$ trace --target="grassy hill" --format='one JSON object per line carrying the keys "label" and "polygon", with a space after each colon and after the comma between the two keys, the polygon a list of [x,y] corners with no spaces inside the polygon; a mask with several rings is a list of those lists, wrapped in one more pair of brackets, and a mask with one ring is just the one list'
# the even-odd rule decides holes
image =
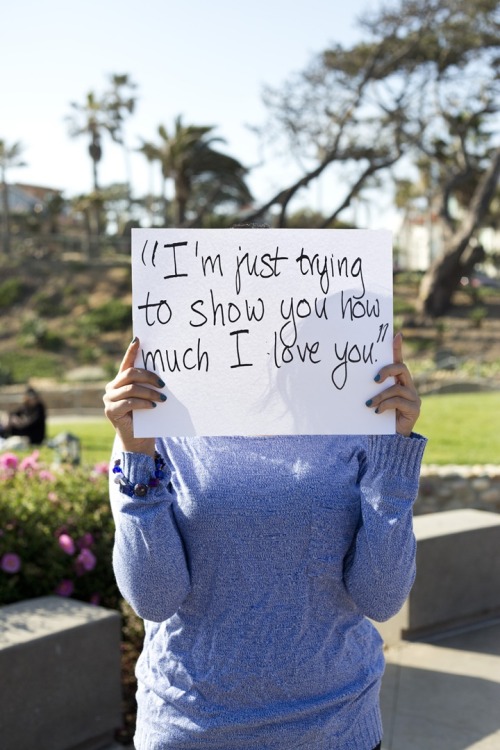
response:
{"label": "grassy hill", "polygon": [[33,260],[29,262],[3,263],[0,267],[0,385],[42,378],[64,381],[72,370],[88,365],[101,365],[104,373],[111,375],[131,335],[131,275],[128,261],[121,259],[107,265],[85,264],[74,261]]}
{"label": "grassy hill", "polygon": [[[0,262],[0,385],[47,379],[63,382],[77,368],[99,365],[104,379],[112,376],[131,337],[131,276],[128,258],[119,257],[99,264],[83,263],[72,258],[65,261],[26,259]],[[450,314],[436,321],[420,319],[415,312],[415,302],[418,290],[418,274],[403,274],[396,275],[394,301],[395,329],[403,331],[405,339],[405,355],[414,374],[425,390],[443,381],[478,378],[500,384],[500,290],[488,288],[473,289],[473,293],[466,288],[456,293],[454,307]]]}

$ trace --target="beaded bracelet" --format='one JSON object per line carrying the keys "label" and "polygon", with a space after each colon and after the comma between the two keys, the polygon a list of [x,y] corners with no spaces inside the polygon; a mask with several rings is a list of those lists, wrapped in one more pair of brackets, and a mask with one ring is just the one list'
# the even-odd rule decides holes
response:
{"label": "beaded bracelet", "polygon": [[112,472],[116,475],[114,480],[119,486],[120,491],[130,497],[144,497],[148,492],[150,488],[156,488],[165,476],[164,470],[165,462],[158,452],[155,452],[155,469],[154,474],[149,479],[147,483],[139,483],[133,484],[128,478],[124,476],[121,467],[121,463],[120,459],[116,459]]}

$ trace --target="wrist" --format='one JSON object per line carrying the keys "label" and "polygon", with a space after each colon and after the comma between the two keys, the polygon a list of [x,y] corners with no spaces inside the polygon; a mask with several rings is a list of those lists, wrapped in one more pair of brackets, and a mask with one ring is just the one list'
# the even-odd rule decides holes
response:
{"label": "wrist", "polygon": [[120,492],[130,497],[144,497],[148,492],[157,489],[161,482],[165,477],[165,461],[157,452],[154,458],[142,453],[124,452],[121,457],[115,460],[112,471],[115,483],[119,486]]}
{"label": "wrist", "polygon": [[137,453],[149,456],[154,459],[155,455],[155,439],[153,438],[142,439],[130,438],[128,439],[120,438],[121,446],[122,451],[128,453]]}

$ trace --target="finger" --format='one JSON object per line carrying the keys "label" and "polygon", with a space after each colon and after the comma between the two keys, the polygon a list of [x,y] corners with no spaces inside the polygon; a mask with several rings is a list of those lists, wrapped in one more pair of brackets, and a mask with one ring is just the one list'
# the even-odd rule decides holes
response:
{"label": "finger", "polygon": [[114,426],[118,425],[125,419],[130,421],[132,412],[136,410],[156,409],[157,402],[152,399],[136,398],[132,397],[115,401],[111,400],[108,395],[104,397],[104,411],[105,415]]}
{"label": "finger", "polygon": [[140,343],[138,337],[134,337],[134,338],[129,345],[126,351],[119,368],[119,372],[123,372],[125,370],[130,368],[134,365]]}
{"label": "finger", "polygon": [[132,385],[135,383],[146,384],[156,388],[161,388],[165,387],[164,381],[154,372],[141,368],[130,367],[122,371],[119,371],[115,379],[108,384],[110,389],[116,389],[128,385]]}
{"label": "finger", "polygon": [[149,388],[136,383],[132,383],[123,386],[110,389],[107,393],[107,400],[111,403],[130,400],[132,399],[149,401],[162,402],[167,399],[166,395],[152,388]]}
{"label": "finger", "polygon": [[402,362],[395,362],[395,363],[387,365],[381,368],[374,380],[378,383],[382,383],[389,377],[393,377],[397,379],[399,383],[407,387],[414,388],[413,379],[406,365]]}
{"label": "finger", "polygon": [[407,418],[418,416],[420,409],[420,404],[419,400],[409,400],[400,396],[395,396],[381,401],[375,409],[375,413],[379,414],[391,410],[396,410],[400,416]]}
{"label": "finger", "polygon": [[367,401],[366,405],[372,408],[376,408],[385,400],[395,397],[405,399],[411,402],[417,400],[417,396],[416,391],[412,389],[399,384],[395,384],[374,396]]}
{"label": "finger", "polygon": [[106,402],[105,414],[113,421],[118,421],[121,417],[130,416],[131,412],[138,410],[152,409],[156,408],[157,404],[154,400],[130,398],[115,402],[109,401]]}
{"label": "finger", "polygon": [[376,382],[382,382],[389,377],[399,378],[403,384],[408,386],[413,383],[408,369],[404,363],[402,350],[403,338],[402,333],[398,332],[393,340],[393,364],[381,368],[375,379]]}
{"label": "finger", "polygon": [[401,332],[398,332],[394,338],[393,343],[393,347],[394,363],[404,363],[402,348],[403,344],[403,337]]}

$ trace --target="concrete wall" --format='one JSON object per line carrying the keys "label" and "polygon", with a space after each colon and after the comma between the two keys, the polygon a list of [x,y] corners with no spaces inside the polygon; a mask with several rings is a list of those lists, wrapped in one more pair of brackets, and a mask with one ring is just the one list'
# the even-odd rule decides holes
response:
{"label": "concrete wall", "polygon": [[120,618],[116,612],[60,597],[43,597],[0,607],[0,747],[4,750],[100,750],[112,744],[115,730],[121,725]]}
{"label": "concrete wall", "polygon": [[[84,414],[88,413],[103,414],[103,403],[102,398],[104,394],[105,382],[93,383],[64,383],[48,386],[33,379],[31,383],[37,390],[47,406],[48,418],[55,413],[60,414],[66,413],[75,414]],[[0,388],[0,412],[6,412],[20,405],[25,389],[25,385],[13,385]]]}
{"label": "concrete wall", "polygon": [[419,493],[414,510],[415,515],[467,508],[471,508],[500,513],[500,465],[439,466],[423,465],[421,475]]}
{"label": "concrete wall", "polygon": [[500,615],[500,515],[479,510],[465,509],[424,515],[414,518],[415,535],[417,540],[417,576],[410,595],[401,611],[387,623],[375,624],[388,646],[402,639],[415,639],[463,626]]}

